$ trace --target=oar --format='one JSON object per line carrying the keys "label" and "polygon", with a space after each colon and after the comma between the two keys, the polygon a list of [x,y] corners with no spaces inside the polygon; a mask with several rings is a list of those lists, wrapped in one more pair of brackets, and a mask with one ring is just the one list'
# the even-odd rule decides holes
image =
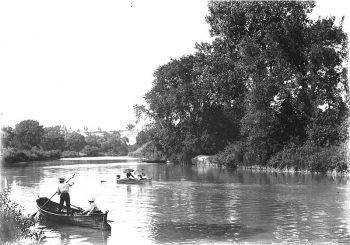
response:
{"label": "oar", "polygon": [[[45,202],[44,205],[40,206],[43,207],[57,194],[57,190],[50,198],[50,199]],[[71,176],[72,177],[68,179],[65,183],[68,183],[73,177],[74,179],[75,173]],[[35,215],[36,215],[38,211],[36,212],[32,215],[31,214],[30,218],[33,219]]]}
{"label": "oar", "polygon": [[80,207],[70,204],[70,206],[74,207],[80,210],[84,211],[85,210]]}

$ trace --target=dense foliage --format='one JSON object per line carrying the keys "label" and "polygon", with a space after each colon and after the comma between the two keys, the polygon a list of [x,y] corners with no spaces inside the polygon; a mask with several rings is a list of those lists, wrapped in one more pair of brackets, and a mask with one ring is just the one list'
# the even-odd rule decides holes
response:
{"label": "dense foliage", "polygon": [[77,132],[72,131],[60,126],[49,127],[45,127],[39,124],[39,122],[32,120],[24,120],[16,125],[14,129],[7,127],[2,128],[1,137],[1,146],[2,160],[6,163],[11,163],[33,161],[57,159],[61,157],[97,156],[100,155],[127,155],[129,150],[128,139],[121,136],[118,131],[108,132],[104,131],[94,132],[85,132],[85,136]]}
{"label": "dense foliage", "polygon": [[166,160],[166,156],[162,150],[162,146],[160,145],[158,141],[152,140],[156,137],[157,133],[156,128],[151,125],[146,125],[143,130],[139,132],[136,138],[135,150],[131,152],[129,152],[128,156],[132,157],[141,158],[145,158],[149,160]]}
{"label": "dense foliage", "polygon": [[23,214],[21,207],[16,203],[9,199],[9,189],[5,189],[0,192],[0,244],[7,244],[14,243],[19,244],[26,238],[35,240],[37,244],[41,241],[44,237],[42,232],[38,232],[30,229],[30,227],[34,225],[34,221],[29,217]]}
{"label": "dense foliage", "polygon": [[185,160],[200,154],[215,154],[221,151],[221,160],[228,159],[251,165],[267,165],[272,157],[278,156],[292,144],[294,148],[311,146],[319,150],[339,146],[347,140],[346,118],[348,113],[347,104],[348,87],[344,62],[347,54],[347,37],[342,29],[342,25],[336,25],[334,17],[314,20],[309,18],[315,2],[295,1],[247,2],[241,1],[210,1],[207,21],[211,26],[210,32],[214,39],[211,43],[196,44],[197,52],[193,55],[189,55],[173,60],[157,69],[154,75],[153,88],[144,96],[148,106],[135,106],[138,116],[143,113],[153,120],[154,133],[152,138],[167,156],[174,159]]}

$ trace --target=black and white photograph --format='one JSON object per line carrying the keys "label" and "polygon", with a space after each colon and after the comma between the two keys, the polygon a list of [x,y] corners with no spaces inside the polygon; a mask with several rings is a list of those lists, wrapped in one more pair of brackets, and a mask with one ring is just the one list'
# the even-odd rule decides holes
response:
{"label": "black and white photograph", "polygon": [[0,245],[103,245],[126,244],[159,245],[198,244],[220,245],[301,244],[350,244],[350,124],[349,63],[350,3],[345,0],[273,0],[269,1],[241,0],[60,0],[5,0],[0,2],[0,120],[1,133],[0,154]]}

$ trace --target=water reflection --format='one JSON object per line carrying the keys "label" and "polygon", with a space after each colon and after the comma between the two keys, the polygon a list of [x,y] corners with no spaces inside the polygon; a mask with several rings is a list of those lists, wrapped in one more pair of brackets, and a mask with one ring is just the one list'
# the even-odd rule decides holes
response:
{"label": "water reflection", "polygon": [[253,234],[255,234],[263,232],[263,229],[259,228],[251,228],[243,225],[235,224],[207,224],[189,223],[171,222],[166,223],[154,224],[153,223],[152,228],[153,238],[159,243],[172,243],[175,241],[178,243],[193,243],[197,241],[204,241],[208,242],[213,241],[217,242],[224,241],[238,241],[245,237],[249,237]]}
{"label": "water reflection", "polygon": [[108,240],[111,235],[111,231],[102,231],[90,229],[83,228],[74,226],[64,226],[48,221],[44,220],[40,220],[38,228],[44,231],[46,235],[48,233],[52,235],[55,239],[46,238],[46,243],[51,244],[57,243],[58,244],[66,245],[82,243],[95,244],[108,244]]}
{"label": "water reflection", "polygon": [[[10,168],[1,168],[1,189],[7,184],[11,187],[11,197],[23,205],[29,214],[36,211],[35,200],[38,196],[51,196],[57,188],[57,177],[62,175],[68,177],[77,172],[74,180],[75,184],[71,189],[71,203],[87,209],[89,197],[94,196],[99,207],[103,210],[109,210],[109,218],[112,222],[112,232],[107,234],[92,230],[78,227],[69,227],[45,223],[40,224],[47,234],[47,244],[114,244],[127,241],[143,244],[148,243],[224,243],[241,242],[255,243],[259,242],[268,243],[288,242],[292,243],[323,242],[350,243],[350,211],[350,193],[347,183],[347,178],[318,176],[284,173],[280,174],[204,167],[159,164],[143,164],[132,160],[128,161],[113,159],[76,160],[45,162],[30,164],[26,167]],[[116,184],[116,176],[123,168],[143,169],[149,177],[153,178],[152,184],[136,185]],[[54,196],[53,201],[58,201],[58,197]]]}

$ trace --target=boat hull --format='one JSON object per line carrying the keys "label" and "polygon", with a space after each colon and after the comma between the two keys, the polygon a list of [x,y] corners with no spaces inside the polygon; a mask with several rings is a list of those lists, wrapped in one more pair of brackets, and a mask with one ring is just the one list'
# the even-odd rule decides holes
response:
{"label": "boat hull", "polygon": [[142,159],[141,162],[146,163],[165,163],[168,161],[166,160],[154,160],[146,159]]}
{"label": "boat hull", "polygon": [[152,181],[152,179],[132,179],[128,178],[118,179],[117,177],[117,183],[120,184],[142,184],[151,183]]}
{"label": "boat hull", "polygon": [[41,197],[36,200],[38,210],[41,216],[46,219],[50,221],[63,224],[70,225],[85,227],[102,230],[111,230],[111,228],[107,221],[108,212],[103,213],[99,213],[88,215],[83,215],[77,214],[82,211],[75,208],[71,208],[72,215],[66,215],[66,209],[62,209],[63,212],[61,213],[58,212],[59,204],[51,201],[48,201],[49,199],[45,197]]}

